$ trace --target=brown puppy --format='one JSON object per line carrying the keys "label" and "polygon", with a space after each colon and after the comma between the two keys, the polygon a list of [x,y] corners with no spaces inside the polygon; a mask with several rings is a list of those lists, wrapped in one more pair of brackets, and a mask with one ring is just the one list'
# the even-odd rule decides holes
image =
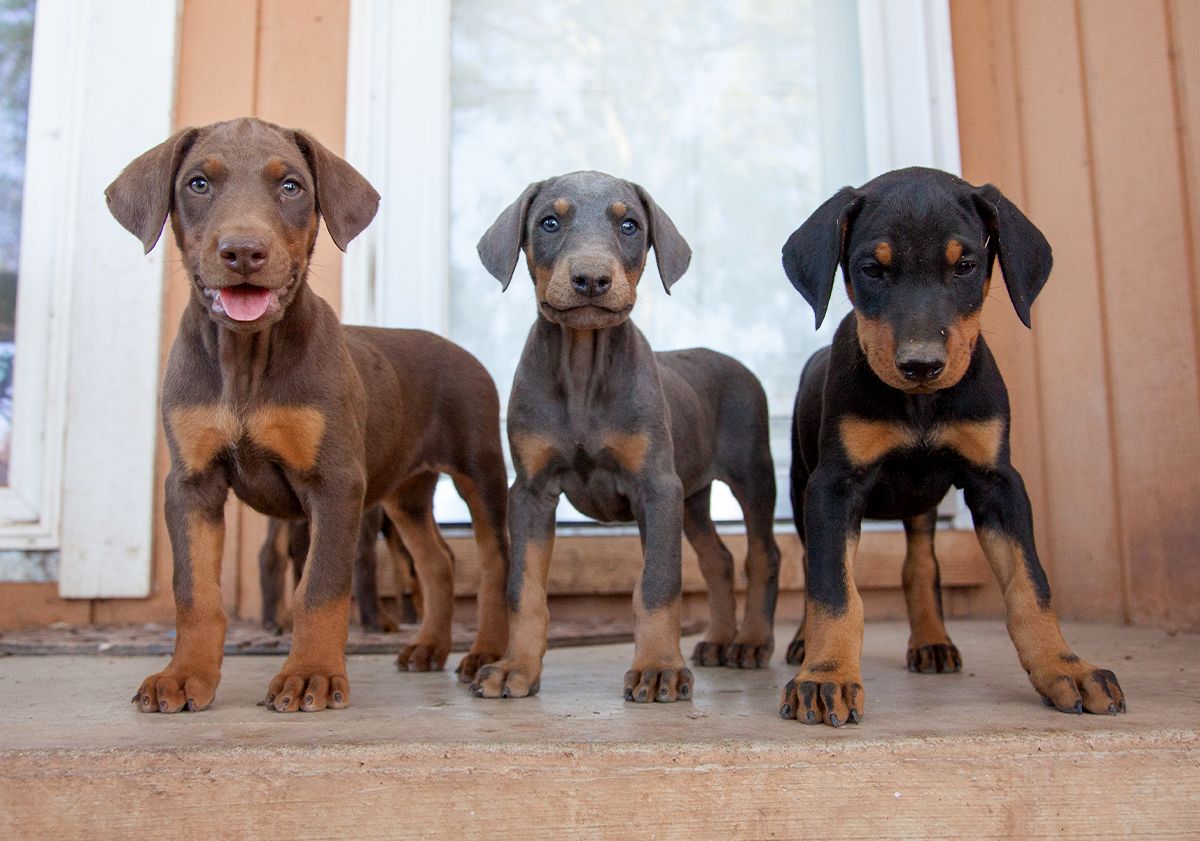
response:
{"label": "brown puppy", "polygon": [[470,508],[483,571],[479,599],[479,635],[458,669],[464,681],[505,650],[507,635],[503,590],[507,564],[505,471],[499,436],[499,403],[494,385],[484,368],[464,350],[427,332],[341,326],[334,311],[305,283],[321,217],[341,249],[372,220],[379,197],[361,175],[306,134],[248,118],[182,131],[133,161],[105,191],[112,214],[151,250],[169,214],[192,289],[164,376],[162,406],[172,466],[166,482],[166,516],[174,554],[177,644],[169,666],[144,680],[134,700],[142,711],[202,710],[212,702],[219,679],[226,620],[219,590],[224,504],[229,488],[255,509],[279,519],[309,519],[312,545],[296,592],[292,651],[267,691],[267,704],[281,712],[345,707],[350,700],[344,657],[352,568],[364,505],[382,505],[415,559],[424,595],[425,619],[403,665],[418,669],[441,668],[450,650],[451,557],[432,516],[432,496],[439,472],[449,472]]}

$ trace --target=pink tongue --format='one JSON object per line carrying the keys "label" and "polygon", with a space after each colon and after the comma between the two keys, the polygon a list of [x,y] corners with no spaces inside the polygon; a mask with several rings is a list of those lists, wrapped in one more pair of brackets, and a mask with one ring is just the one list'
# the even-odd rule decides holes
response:
{"label": "pink tongue", "polygon": [[267,310],[273,294],[269,289],[248,284],[243,284],[233,287],[227,287],[220,290],[219,295],[220,301],[226,313],[232,318],[239,321],[252,321],[261,317]]}

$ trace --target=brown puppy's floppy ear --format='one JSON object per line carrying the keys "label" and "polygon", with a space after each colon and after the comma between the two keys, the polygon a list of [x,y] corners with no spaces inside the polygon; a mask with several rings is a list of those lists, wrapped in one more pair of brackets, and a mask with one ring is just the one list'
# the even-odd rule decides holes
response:
{"label": "brown puppy's floppy ear", "polygon": [[845,260],[850,226],[863,204],[863,195],[851,188],[845,187],[821,205],[788,239],[782,249],[782,261],[786,276],[814,310],[816,323],[819,328],[826,314],[837,269]]}
{"label": "brown puppy's floppy ear", "polygon": [[174,180],[182,160],[198,134],[198,129],[186,128],[134,159],[105,190],[106,202],[111,213],[122,226],[137,237],[143,244],[145,253],[149,253],[157,242],[173,204]]}
{"label": "brown puppy's floppy ear", "polygon": [[654,248],[657,267],[664,287],[669,294],[672,286],[688,269],[692,253],[689,245],[679,232],[670,218],[657,204],[647,191],[639,185],[633,184],[633,188],[639,197],[647,213],[650,229],[648,233],[649,245]]}
{"label": "brown puppy's floppy ear", "polygon": [[482,263],[491,275],[501,282],[503,291],[507,290],[516,267],[520,252],[525,243],[526,223],[530,206],[544,182],[539,181],[529,184],[518,198],[501,213],[477,243],[477,251]]}
{"label": "brown puppy's floppy ear", "polygon": [[295,142],[306,158],[316,183],[315,191],[317,208],[325,222],[331,237],[340,250],[344,251],[349,243],[370,224],[378,209],[380,196],[367,180],[345,160],[331,152],[307,133],[298,130],[293,132]]}
{"label": "brown puppy's floppy ear", "polygon": [[1046,282],[1053,266],[1051,246],[1039,229],[993,185],[987,184],[972,191],[972,199],[989,232],[988,255],[988,274],[990,278],[994,258],[998,256],[1011,301],[1022,323],[1031,328],[1031,305]]}

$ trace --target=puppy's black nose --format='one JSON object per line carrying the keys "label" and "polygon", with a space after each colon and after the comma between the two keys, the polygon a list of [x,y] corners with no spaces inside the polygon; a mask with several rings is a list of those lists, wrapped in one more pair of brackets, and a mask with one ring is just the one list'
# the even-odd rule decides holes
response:
{"label": "puppy's black nose", "polygon": [[935,379],[945,369],[945,358],[931,358],[911,357],[903,359],[897,359],[896,367],[906,379],[916,382],[923,382]]}
{"label": "puppy's black nose", "polygon": [[604,294],[610,289],[612,282],[611,274],[596,272],[577,272],[572,275],[571,280],[572,287],[578,293],[587,297],[596,297]]}
{"label": "puppy's black nose", "polygon": [[244,275],[249,275],[258,271],[264,267],[269,257],[269,252],[265,243],[257,238],[241,236],[230,236],[219,239],[218,250],[221,258],[231,270]]}

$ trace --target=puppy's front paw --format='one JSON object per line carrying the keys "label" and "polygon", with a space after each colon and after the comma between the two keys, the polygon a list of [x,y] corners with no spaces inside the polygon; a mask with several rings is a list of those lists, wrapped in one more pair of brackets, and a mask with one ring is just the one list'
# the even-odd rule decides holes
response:
{"label": "puppy's front paw", "polygon": [[661,702],[667,703],[679,700],[691,700],[694,680],[691,670],[678,663],[677,666],[664,668],[650,667],[640,668],[636,666],[625,674],[624,683],[624,700],[639,703]]}
{"label": "puppy's front paw", "polygon": [[541,665],[532,661],[523,662],[511,657],[505,657],[496,662],[480,667],[476,672],[470,688],[475,697],[490,698],[520,698],[538,694],[540,687],[540,679]]}
{"label": "puppy's front paw", "polygon": [[918,673],[945,673],[961,671],[962,665],[961,657],[956,646],[948,642],[942,643],[912,646],[908,649],[906,658],[908,671]]}
{"label": "puppy's front paw", "polygon": [[265,701],[267,707],[279,712],[314,711],[345,708],[349,703],[349,685],[343,664],[330,664],[326,666],[313,666],[295,665],[285,662],[283,668],[270,682]]}
{"label": "puppy's front paw", "polygon": [[824,723],[838,728],[848,722],[857,723],[861,720],[865,706],[865,693],[858,668],[841,667],[833,663],[819,663],[817,668],[806,667],[801,669],[794,678],[785,685],[779,714],[784,719],[794,719],[807,724]]}
{"label": "puppy's front paw", "polygon": [[131,700],[141,712],[175,713],[185,709],[189,711],[199,711],[208,707],[213,701],[220,676],[219,670],[210,668],[181,666],[173,664],[166,669],[147,677]]}
{"label": "puppy's front paw", "polygon": [[1072,654],[1059,656],[1057,661],[1030,671],[1030,680],[1046,704],[1064,712],[1078,714],[1084,712],[1115,715],[1126,711],[1125,697],[1116,677],[1112,671],[1100,668],[1079,659]]}

